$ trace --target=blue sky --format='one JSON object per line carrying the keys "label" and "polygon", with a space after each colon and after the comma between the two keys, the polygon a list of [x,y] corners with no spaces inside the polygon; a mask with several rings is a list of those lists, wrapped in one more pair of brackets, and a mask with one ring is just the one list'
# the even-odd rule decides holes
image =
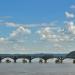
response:
{"label": "blue sky", "polygon": [[11,16],[12,18],[7,20],[12,21],[10,20],[15,21],[21,23],[37,23],[48,22],[52,21],[57,20],[57,19],[61,21],[64,20],[65,16],[64,18],[64,12],[67,10],[69,10],[69,6],[70,8],[71,4],[74,4],[74,0],[67,0],[69,1],[65,0],[61,0],[63,1],[57,0],[11,0],[13,1],[7,0],[0,0],[0,11],[1,9],[0,14],[2,16]]}
{"label": "blue sky", "polygon": [[26,52],[30,53],[41,52],[67,52],[71,51],[75,49],[74,45],[75,43],[75,25],[74,21],[75,17],[75,1],[73,0],[40,0],[0,0],[0,52],[3,53],[21,53]]}

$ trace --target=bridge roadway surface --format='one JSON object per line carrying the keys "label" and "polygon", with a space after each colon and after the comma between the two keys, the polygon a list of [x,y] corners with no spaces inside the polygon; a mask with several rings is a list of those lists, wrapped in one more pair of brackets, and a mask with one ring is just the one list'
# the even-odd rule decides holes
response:
{"label": "bridge roadway surface", "polygon": [[28,59],[31,64],[31,60],[36,58],[40,58],[44,60],[45,62],[46,63],[48,59],[57,58],[57,61],[55,62],[59,62],[60,60],[61,64],[63,60],[67,58],[75,59],[75,51],[73,51],[67,54],[44,54],[46,53],[42,54],[44,53],[36,54],[0,54],[0,61],[1,63],[2,59],[6,58],[10,58],[14,60],[14,63],[16,63],[16,60],[21,58],[26,59]]}

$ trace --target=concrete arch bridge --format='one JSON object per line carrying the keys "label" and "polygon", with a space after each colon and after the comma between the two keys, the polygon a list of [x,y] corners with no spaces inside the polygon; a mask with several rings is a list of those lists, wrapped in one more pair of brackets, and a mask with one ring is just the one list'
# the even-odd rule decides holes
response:
{"label": "concrete arch bridge", "polygon": [[[18,59],[22,58],[23,60],[23,62],[28,62],[24,59],[26,59],[30,62],[28,63],[31,63],[33,59],[38,58],[40,58],[40,61],[38,61],[42,63],[42,60],[44,60],[44,63],[47,63],[48,59],[52,59],[54,58],[58,59],[54,62],[57,63],[62,63],[64,59],[71,58],[69,59],[73,59],[73,63],[75,63],[75,51],[73,51],[67,54],[0,54],[0,63],[1,63],[3,59],[8,58],[14,59],[13,60],[15,64],[17,60]],[[7,60],[8,63],[10,60]]]}

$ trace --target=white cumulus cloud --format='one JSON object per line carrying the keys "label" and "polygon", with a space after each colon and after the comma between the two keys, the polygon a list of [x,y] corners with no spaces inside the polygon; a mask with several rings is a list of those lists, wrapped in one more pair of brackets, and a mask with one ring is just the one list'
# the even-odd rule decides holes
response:
{"label": "white cumulus cloud", "polygon": [[[38,33],[43,40],[47,40],[51,42],[56,42],[54,43],[58,42],[60,43],[72,41],[74,40],[71,40],[72,38],[70,35],[66,34],[64,29],[63,28],[57,29],[51,29],[51,27],[46,27],[38,31]],[[70,31],[72,31],[74,33],[73,31],[75,31],[75,29],[72,29],[71,27]],[[73,28],[74,28],[74,27],[73,26]],[[59,31],[58,32],[58,30],[59,30]]]}
{"label": "white cumulus cloud", "polygon": [[5,22],[5,25],[8,26],[16,27],[16,23],[14,22]]}
{"label": "white cumulus cloud", "polygon": [[75,27],[74,22],[70,21],[72,22],[67,22],[67,28],[70,33],[75,34]]}
{"label": "white cumulus cloud", "polygon": [[65,16],[68,18],[74,18],[75,16],[74,14],[69,12],[65,12]]}
{"label": "white cumulus cloud", "polygon": [[6,26],[13,27],[17,27],[17,24],[14,22],[0,22],[0,26]]}
{"label": "white cumulus cloud", "polygon": [[22,26],[19,26],[16,30],[11,33],[11,36],[14,37],[18,35],[20,36],[22,34],[30,34],[32,32],[30,30]]}

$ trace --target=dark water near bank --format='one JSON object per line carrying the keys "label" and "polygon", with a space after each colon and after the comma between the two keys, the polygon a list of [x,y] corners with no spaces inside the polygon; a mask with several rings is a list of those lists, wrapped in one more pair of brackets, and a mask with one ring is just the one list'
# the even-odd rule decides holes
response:
{"label": "dark water near bank", "polygon": [[60,64],[56,64],[52,63],[44,64],[34,63],[28,64],[30,63],[25,64],[21,63],[9,63],[11,64],[7,63],[9,64],[3,63],[1,63],[0,66],[0,75],[75,75],[75,64],[70,63]]}

